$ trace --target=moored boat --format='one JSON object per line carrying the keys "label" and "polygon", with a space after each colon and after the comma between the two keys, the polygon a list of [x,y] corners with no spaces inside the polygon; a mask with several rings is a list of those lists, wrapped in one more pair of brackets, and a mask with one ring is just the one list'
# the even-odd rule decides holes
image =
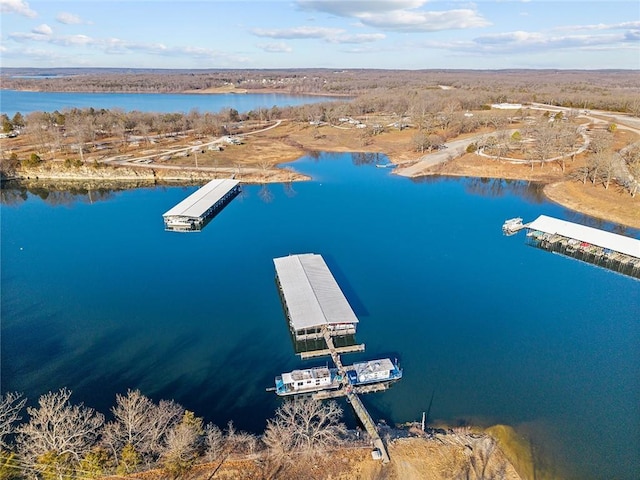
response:
{"label": "moored boat", "polygon": [[396,360],[395,364],[388,358],[384,358],[360,363],[356,363],[348,369],[347,374],[350,384],[354,386],[366,385],[374,383],[393,382],[402,378],[402,371],[399,367]]}
{"label": "moored boat", "polygon": [[275,391],[277,395],[282,396],[301,394],[308,394],[330,390],[337,390],[346,385],[348,388],[376,384],[390,384],[402,378],[402,371],[399,367],[397,361],[393,362],[388,358],[384,358],[358,363],[345,367],[346,378],[339,372],[337,368],[319,367],[295,370],[281,374],[275,378],[275,389],[269,389]]}
{"label": "moored boat", "polygon": [[285,396],[306,393],[311,393],[325,390],[338,389],[343,381],[336,368],[320,367],[314,368],[304,369],[287,372],[275,378],[276,394],[280,396]]}

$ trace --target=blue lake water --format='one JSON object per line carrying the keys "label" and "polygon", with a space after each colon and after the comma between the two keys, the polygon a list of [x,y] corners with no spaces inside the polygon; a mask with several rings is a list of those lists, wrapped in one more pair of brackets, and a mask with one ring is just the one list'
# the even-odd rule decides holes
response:
{"label": "blue lake water", "polygon": [[[524,245],[524,236],[504,237],[500,230],[504,220],[518,215],[529,221],[542,213],[578,222],[590,221],[544,200],[537,186],[498,180],[432,178],[417,182],[391,175],[389,170],[361,164],[361,155],[323,154],[293,163],[295,169],[313,175],[313,181],[291,185],[248,186],[200,233],[183,234],[164,231],[161,215],[197,187],[159,187],[84,195],[58,192],[2,190],[2,350],[1,391],[24,391],[33,403],[44,392],[66,386],[74,391],[74,398],[107,413],[117,394],[135,387],[155,399],[170,398],[221,426],[231,419],[239,428],[260,433],[280,400],[266,391],[276,374],[299,367],[325,363],[321,360],[303,362],[295,358],[274,280],[273,258],[289,253],[322,253],[361,321],[356,339],[366,344],[366,353],[345,355],[345,363],[384,356],[398,357],[406,375],[390,391],[362,397],[375,418],[396,422],[419,420],[434,395],[429,419],[451,422],[507,423],[531,438],[543,467],[572,479],[637,478],[640,466],[640,281]],[[345,408],[347,422],[354,426],[353,414]]]}
{"label": "blue lake water", "polygon": [[60,111],[70,108],[121,109],[127,111],[157,112],[161,113],[176,112],[187,113],[195,108],[201,112],[218,112],[224,109],[233,108],[240,112],[245,112],[259,108],[283,107],[330,101],[336,99],[331,97],[271,93],[251,94],[170,94],[106,93],[48,92],[34,92],[7,90],[0,90],[0,113],[5,113],[11,118],[18,111],[24,115],[36,111],[52,112],[56,110]]}

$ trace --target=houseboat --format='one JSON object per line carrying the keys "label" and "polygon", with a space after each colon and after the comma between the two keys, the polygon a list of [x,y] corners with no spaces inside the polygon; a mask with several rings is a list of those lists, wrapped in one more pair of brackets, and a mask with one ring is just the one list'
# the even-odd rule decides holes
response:
{"label": "houseboat", "polygon": [[387,358],[353,364],[355,365],[345,366],[346,378],[341,375],[337,368],[318,367],[287,372],[275,378],[275,391],[277,395],[284,396],[340,389],[346,384],[355,387],[383,383],[392,383],[402,378],[402,371],[399,366]]}
{"label": "houseboat", "polygon": [[354,386],[360,386],[374,383],[389,382],[393,382],[402,378],[402,371],[399,367],[396,360],[395,364],[389,358],[384,358],[360,363],[356,363],[347,369],[347,376],[350,384]]}
{"label": "houseboat", "polygon": [[306,369],[294,370],[283,374],[275,378],[275,391],[277,395],[284,396],[307,393],[311,393],[326,390],[338,389],[342,383],[342,376],[340,376],[336,368],[320,367]]}

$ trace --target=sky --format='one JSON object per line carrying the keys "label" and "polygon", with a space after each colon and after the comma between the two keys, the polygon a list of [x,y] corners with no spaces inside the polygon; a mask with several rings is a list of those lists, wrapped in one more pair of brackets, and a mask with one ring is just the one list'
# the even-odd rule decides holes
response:
{"label": "sky", "polygon": [[569,69],[640,69],[640,0],[575,0],[554,1],[524,0],[437,1],[421,0],[296,0],[230,1],[140,0],[136,1],[102,0],[44,1],[0,0],[1,27],[0,62],[1,67],[89,67],[198,69],[221,68],[294,68],[473,69],[538,68]]}

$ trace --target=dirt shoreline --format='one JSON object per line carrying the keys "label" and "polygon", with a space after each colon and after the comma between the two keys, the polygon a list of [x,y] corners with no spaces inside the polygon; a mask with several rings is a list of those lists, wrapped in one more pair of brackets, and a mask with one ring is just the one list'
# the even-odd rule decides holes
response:
{"label": "dirt shoreline", "polygon": [[[304,123],[288,121],[278,124],[277,128],[265,129],[244,135],[242,145],[229,145],[221,152],[203,152],[198,155],[198,169],[190,157],[175,158],[168,162],[154,162],[150,164],[140,164],[133,161],[147,147],[140,146],[141,152],[130,150],[132,158],[121,163],[95,163],[76,168],[65,168],[63,158],[45,162],[40,167],[19,171],[17,176],[30,182],[44,181],[48,184],[73,181],[94,183],[142,180],[167,184],[201,184],[208,179],[233,177],[242,182],[251,184],[284,183],[308,180],[310,178],[295,171],[295,161],[305,155],[323,151],[359,155],[365,163],[395,163],[394,174],[402,173],[403,168],[413,173],[405,176],[412,178],[437,175],[461,177],[505,179],[536,182],[544,185],[543,192],[549,200],[574,211],[628,227],[640,229],[640,196],[633,197],[615,186],[605,189],[601,186],[569,179],[572,172],[586,164],[583,154],[567,164],[565,173],[558,164],[548,164],[543,167],[509,163],[479,156],[475,154],[463,154],[427,168],[414,168],[420,161],[421,155],[411,148],[414,130],[387,129],[384,133],[366,138],[359,135],[362,130],[327,126],[314,126]],[[189,150],[193,144],[185,141],[180,145],[156,147]],[[25,157],[30,150],[28,145],[23,145]]]}

